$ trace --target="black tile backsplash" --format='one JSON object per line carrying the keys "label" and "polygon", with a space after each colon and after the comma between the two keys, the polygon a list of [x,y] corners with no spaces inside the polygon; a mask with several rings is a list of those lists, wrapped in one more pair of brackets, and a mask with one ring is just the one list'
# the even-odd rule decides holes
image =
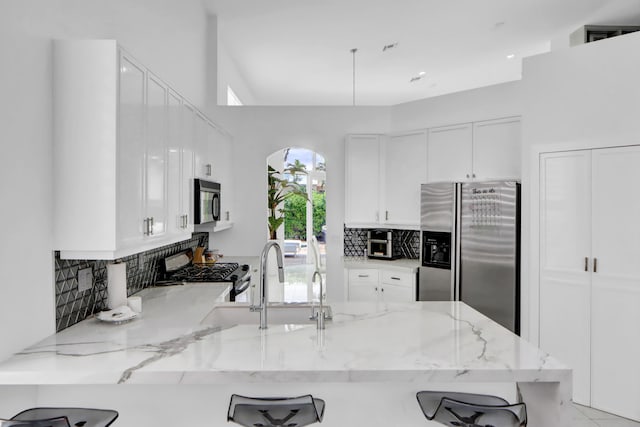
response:
{"label": "black tile backsplash", "polygon": [[[56,330],[60,331],[86,318],[95,313],[106,309],[107,293],[107,264],[112,261],[98,260],[60,260],[59,252],[55,252],[55,280],[56,302]],[[165,246],[142,253],[122,258],[127,265],[127,292],[129,296],[155,283],[159,268],[159,261],[170,255],[190,248],[194,249],[198,246],[208,247],[208,233],[194,233],[191,239],[174,244]],[[93,268],[93,285],[91,289],[82,292],[78,292],[78,269]],[[137,264],[141,261],[142,265]]]}
{"label": "black tile backsplash", "polygon": [[[404,258],[413,259],[418,259],[420,251],[420,235],[418,230],[393,230],[394,237],[397,237],[393,245],[397,245]],[[363,256],[367,247],[367,231],[370,229],[352,228],[344,227],[344,256]]]}

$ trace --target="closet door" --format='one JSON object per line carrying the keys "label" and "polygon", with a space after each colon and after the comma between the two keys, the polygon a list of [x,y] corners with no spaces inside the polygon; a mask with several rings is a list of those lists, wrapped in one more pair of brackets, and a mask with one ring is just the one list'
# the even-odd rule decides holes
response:
{"label": "closet door", "polygon": [[591,402],[593,407],[640,421],[640,193],[638,187],[640,183],[640,147],[626,147],[622,148],[593,150],[593,179],[592,216],[593,221],[592,254],[598,265],[592,265],[592,289]]}
{"label": "closet door", "polygon": [[585,405],[590,404],[590,311],[591,299],[590,268],[585,263],[590,261],[591,247],[591,175],[591,151],[567,152],[541,155],[540,210],[540,347],[573,368],[573,394],[575,402]]}

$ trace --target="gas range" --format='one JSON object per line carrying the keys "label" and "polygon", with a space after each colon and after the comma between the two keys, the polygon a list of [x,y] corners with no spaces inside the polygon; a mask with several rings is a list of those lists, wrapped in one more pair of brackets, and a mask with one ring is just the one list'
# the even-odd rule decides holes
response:
{"label": "gas range", "polygon": [[199,263],[193,263],[193,254],[191,249],[165,258],[161,264],[161,270],[162,284],[213,283],[219,284],[224,283],[229,283],[233,285],[230,294],[230,301],[235,301],[236,296],[248,289],[250,282],[250,265],[231,262]]}

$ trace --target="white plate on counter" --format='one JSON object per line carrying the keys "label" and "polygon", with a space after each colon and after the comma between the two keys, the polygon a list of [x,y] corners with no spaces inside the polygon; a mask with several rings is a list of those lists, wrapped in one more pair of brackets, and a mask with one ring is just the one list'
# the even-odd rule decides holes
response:
{"label": "white plate on counter", "polygon": [[119,324],[127,322],[137,317],[139,315],[127,306],[122,306],[114,309],[100,312],[96,315],[97,319],[103,322],[115,324]]}

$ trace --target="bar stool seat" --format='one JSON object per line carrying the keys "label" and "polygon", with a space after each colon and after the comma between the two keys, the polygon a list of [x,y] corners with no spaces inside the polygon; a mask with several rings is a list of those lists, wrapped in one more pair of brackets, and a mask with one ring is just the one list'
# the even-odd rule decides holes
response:
{"label": "bar stool seat", "polygon": [[11,420],[0,419],[0,427],[71,427],[67,418],[63,416],[49,419],[33,420],[29,421]]}
{"label": "bar stool seat", "polygon": [[523,427],[527,425],[526,407],[524,403],[510,404],[504,399],[496,396],[468,393],[437,391],[422,391],[417,393],[416,398],[426,418],[448,426],[471,427]]}
{"label": "bar stool seat", "polygon": [[[48,407],[38,407],[25,410],[14,416],[11,420],[16,421],[25,422],[59,418],[63,417],[69,420],[67,426],[76,427],[105,427],[109,426],[116,420],[119,415],[117,411],[113,410],[86,408]],[[64,426],[64,424],[52,424],[52,427]],[[32,424],[15,424],[20,425],[31,426]],[[40,427],[40,424],[33,424],[35,426]]]}
{"label": "bar stool seat", "polygon": [[286,398],[254,398],[233,394],[231,397],[227,420],[246,427],[276,427],[280,426],[293,427],[301,427],[322,421],[324,413],[325,403],[322,399],[314,398],[310,395]]}

